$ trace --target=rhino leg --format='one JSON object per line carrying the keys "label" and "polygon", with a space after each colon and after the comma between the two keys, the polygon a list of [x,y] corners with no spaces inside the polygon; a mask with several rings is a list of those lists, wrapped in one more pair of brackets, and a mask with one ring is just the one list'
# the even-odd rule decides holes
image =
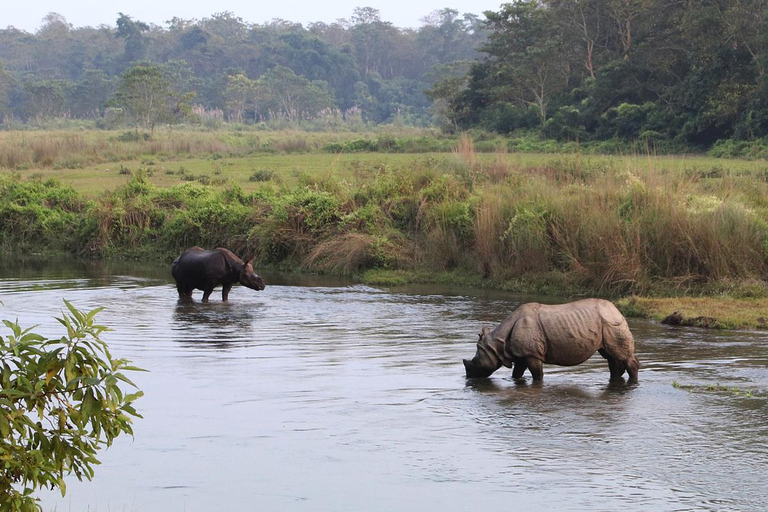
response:
{"label": "rhino leg", "polygon": [[228,295],[232,287],[232,284],[226,284],[226,282],[223,286],[222,293],[222,300],[224,301],[228,301]]}
{"label": "rhino leg", "polygon": [[213,290],[212,286],[211,288],[206,288],[204,291],[204,292],[202,300],[204,302],[208,302],[210,296]]}
{"label": "rhino leg", "polygon": [[627,360],[624,364],[629,375],[630,381],[637,382],[638,378],[638,372],[640,364],[636,357],[632,356],[631,359]]}
{"label": "rhino leg", "polygon": [[192,289],[189,289],[189,288],[177,283],[177,290],[179,294],[179,297],[183,299],[191,299],[191,297]]}
{"label": "rhino leg", "polygon": [[526,365],[530,372],[532,376],[534,381],[543,381],[543,363],[541,360],[529,357],[525,359]]}
{"label": "rhino leg", "polygon": [[519,360],[515,362],[512,375],[513,379],[518,379],[522,378],[524,373],[527,368],[526,364],[523,360]]}
{"label": "rhino leg", "polygon": [[616,380],[621,379],[624,373],[625,369],[625,365],[615,358],[610,356],[604,349],[599,349],[598,351],[602,357],[607,360],[610,372],[610,380]]}

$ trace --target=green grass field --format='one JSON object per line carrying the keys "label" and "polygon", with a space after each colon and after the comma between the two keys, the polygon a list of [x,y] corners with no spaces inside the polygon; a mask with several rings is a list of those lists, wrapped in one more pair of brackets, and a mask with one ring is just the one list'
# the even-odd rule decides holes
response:
{"label": "green grass field", "polygon": [[[622,156],[544,153],[507,153],[504,139],[495,139],[481,143],[485,149],[462,154],[461,141],[442,138],[430,130],[409,128],[393,133],[358,132],[234,131],[207,132],[196,130],[161,132],[151,141],[131,140],[132,132],[100,131],[0,131],[0,173],[16,172],[24,179],[31,177],[53,178],[86,194],[97,194],[124,185],[132,172],[142,169],[155,186],[166,187],[186,181],[199,180],[209,185],[222,187],[233,182],[248,192],[264,186],[265,182],[251,181],[251,176],[257,171],[273,171],[273,182],[293,185],[302,174],[315,178],[333,176],[342,179],[354,179],[356,169],[376,167],[443,167],[448,173],[459,164],[478,162],[486,165],[494,163],[516,169],[540,169],[570,167],[573,171],[609,168],[662,176],[719,177],[726,175],[753,175],[764,181],[768,168],[764,161],[725,160],[699,156],[658,156],[640,153]],[[390,145],[377,152],[327,152],[329,145],[354,142],[388,141]],[[442,152],[422,151],[435,146],[445,148]],[[397,152],[390,151],[395,145],[399,148]]]}
{"label": "green grass field", "polygon": [[[316,179],[330,177],[347,180],[355,180],[356,170],[380,167],[421,168],[427,166],[444,169],[449,172],[462,162],[461,156],[454,153],[369,153],[333,154],[317,152],[313,153],[257,153],[244,156],[227,157],[206,155],[187,156],[181,155],[172,157],[148,155],[112,162],[91,164],[78,168],[53,168],[49,166],[39,166],[13,171],[6,170],[1,172],[18,174],[24,179],[35,177],[56,180],[63,184],[70,185],[78,191],[90,195],[112,190],[127,183],[132,173],[143,170],[153,184],[159,187],[167,187],[187,181],[200,181],[214,187],[224,187],[230,184],[236,184],[246,191],[252,191],[271,183],[294,185],[302,174]],[[499,163],[516,169],[543,170],[565,164],[586,169],[605,167],[666,176],[734,175],[751,176],[764,181],[768,166],[763,161],[730,160],[726,161],[702,156],[613,156],[501,153],[497,154],[477,154],[479,163]],[[250,179],[257,171],[273,171],[273,179],[262,182]]]}

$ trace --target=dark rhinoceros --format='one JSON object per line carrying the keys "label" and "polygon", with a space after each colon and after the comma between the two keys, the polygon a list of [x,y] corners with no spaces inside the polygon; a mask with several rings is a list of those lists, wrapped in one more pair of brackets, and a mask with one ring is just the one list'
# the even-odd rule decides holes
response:
{"label": "dark rhinoceros", "polygon": [[191,247],[173,261],[171,268],[172,274],[176,282],[178,293],[181,298],[191,298],[194,289],[203,290],[203,302],[207,302],[214,288],[222,284],[222,300],[227,302],[229,292],[235,282],[255,290],[262,290],[266,287],[263,279],[255,273],[250,262],[244,262],[229,250],[222,248],[218,248],[211,250],[205,250],[199,247]]}
{"label": "dark rhinoceros", "polygon": [[634,355],[634,339],[623,316],[611,302],[600,299],[587,299],[560,305],[544,305],[537,303],[526,303],[516,309],[492,331],[486,327],[482,329],[475,357],[471,360],[464,360],[467,378],[485,378],[501,367],[513,367],[513,378],[520,378],[528,368],[534,380],[543,380],[543,363],[567,366],[577,365],[587,360],[597,351],[608,361],[611,379],[620,379],[626,370],[632,381],[636,381],[640,364]]}

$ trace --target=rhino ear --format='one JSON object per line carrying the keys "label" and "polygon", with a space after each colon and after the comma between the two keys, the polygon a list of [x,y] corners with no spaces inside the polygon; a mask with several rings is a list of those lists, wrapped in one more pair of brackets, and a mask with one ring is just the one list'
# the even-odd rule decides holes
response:
{"label": "rhino ear", "polygon": [[482,331],[482,336],[489,334],[491,332],[490,328],[486,326],[487,327],[483,327],[481,333]]}

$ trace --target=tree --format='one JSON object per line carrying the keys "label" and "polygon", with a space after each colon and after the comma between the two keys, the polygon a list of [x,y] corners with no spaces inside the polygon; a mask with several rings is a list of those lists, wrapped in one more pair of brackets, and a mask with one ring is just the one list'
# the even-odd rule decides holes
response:
{"label": "tree", "polygon": [[141,390],[127,395],[121,388],[121,382],[136,387],[123,372],[139,370],[124,359],[113,358],[100,335],[108,328],[94,324],[94,317],[102,308],[83,313],[65,300],[68,313],[57,319],[67,330],[61,338],[47,339],[29,329],[22,329],[17,322],[2,321],[11,332],[5,337],[0,336],[0,384],[0,454],[3,464],[0,474],[0,511],[38,511],[32,492],[42,488],[59,488],[63,496],[66,490],[64,477],[73,473],[79,480],[92,478],[98,461],[95,456],[100,449],[108,446],[121,434],[132,434],[132,417],[140,417],[132,403],[142,395]]}
{"label": "tree", "polygon": [[560,24],[567,33],[566,38],[578,44],[581,55],[581,61],[590,78],[595,79],[597,50],[605,45],[605,39],[608,31],[605,26],[609,24],[603,11],[607,10],[604,0],[549,0],[548,4],[552,10],[556,11]]}
{"label": "tree", "polygon": [[105,107],[115,88],[115,80],[108,77],[103,71],[99,70],[89,69],[84,72],[81,80],[77,82],[69,96],[73,116],[83,118],[99,118],[103,112]]}
{"label": "tree", "polygon": [[732,0],[728,2],[714,2],[725,28],[728,39],[744,47],[751,57],[758,73],[761,77],[765,72],[765,59],[764,55],[765,43],[764,29],[766,21],[766,13],[768,6],[767,0]]}
{"label": "tree", "polygon": [[149,30],[149,25],[143,22],[137,21],[133,21],[130,16],[120,13],[117,22],[117,26],[116,37],[124,39],[125,43],[124,59],[127,64],[143,59],[146,55],[147,50],[146,46],[147,44],[146,39],[143,33]]}
{"label": "tree", "polygon": [[155,126],[162,123],[174,124],[180,121],[191,108],[190,103],[195,93],[182,93],[176,90],[171,79],[172,72],[177,68],[169,69],[153,64],[140,64],[125,71],[121,77],[114,99],[115,106],[122,107],[134,121],[137,131],[140,125],[150,130],[150,136],[154,135]]}
{"label": "tree", "polygon": [[297,75],[291,70],[282,66],[276,66],[259,78],[257,82],[257,93],[261,104],[260,109],[262,115],[274,117],[282,116],[291,121],[312,118],[322,110],[333,105],[333,95],[325,81],[311,81],[302,76]]}
{"label": "tree", "polygon": [[634,22],[637,17],[647,11],[652,4],[652,0],[606,0],[609,12],[615,24],[620,40],[624,60],[629,60],[634,40]]}
{"label": "tree", "polygon": [[65,114],[66,103],[65,99],[69,91],[72,87],[72,83],[65,80],[39,80],[25,83],[24,87],[26,98],[25,104],[28,117],[37,119],[38,120],[54,118]]}
{"label": "tree", "polygon": [[237,123],[243,123],[244,119],[244,114],[249,105],[253,102],[255,91],[255,86],[254,82],[242,74],[238,74],[234,76],[229,76],[225,96],[227,109],[228,119]]}
{"label": "tree", "polygon": [[0,122],[2,122],[7,114],[10,102],[10,96],[13,85],[13,76],[5,70],[2,62],[0,62]]}
{"label": "tree", "polygon": [[491,57],[488,63],[495,77],[492,94],[497,100],[514,102],[524,105],[533,105],[538,109],[541,126],[546,122],[550,97],[554,93],[562,89],[566,84],[565,61],[560,33],[556,28],[551,11],[534,0],[529,0],[511,4],[504,4],[500,12],[486,12],[490,33],[488,43],[480,49]]}
{"label": "tree", "polygon": [[354,9],[352,17],[352,39],[358,54],[358,61],[363,70],[363,76],[367,77],[371,72],[380,72],[384,53],[392,46],[389,40],[391,31],[395,30],[391,23],[381,21],[380,16],[380,11],[370,7],[359,7]]}
{"label": "tree", "polygon": [[57,13],[50,12],[43,19],[43,24],[35,35],[38,42],[35,49],[36,59],[40,68],[46,71],[46,78],[62,78],[69,75],[60,63],[68,61],[72,39],[71,31],[72,27],[63,16]]}
{"label": "tree", "polygon": [[438,124],[448,131],[453,132],[459,128],[459,121],[462,116],[464,107],[459,101],[467,85],[467,76],[469,61],[456,61],[449,64],[433,67],[432,74],[435,78],[433,84],[424,92],[433,103],[432,107],[437,119]]}
{"label": "tree", "polygon": [[459,18],[459,12],[453,9],[446,8],[432,12],[421,20],[424,25],[419,29],[417,38],[419,46],[423,48],[424,57],[433,61],[438,65],[446,64],[452,61],[477,58],[477,44],[472,40],[482,31],[476,15],[466,14]]}

